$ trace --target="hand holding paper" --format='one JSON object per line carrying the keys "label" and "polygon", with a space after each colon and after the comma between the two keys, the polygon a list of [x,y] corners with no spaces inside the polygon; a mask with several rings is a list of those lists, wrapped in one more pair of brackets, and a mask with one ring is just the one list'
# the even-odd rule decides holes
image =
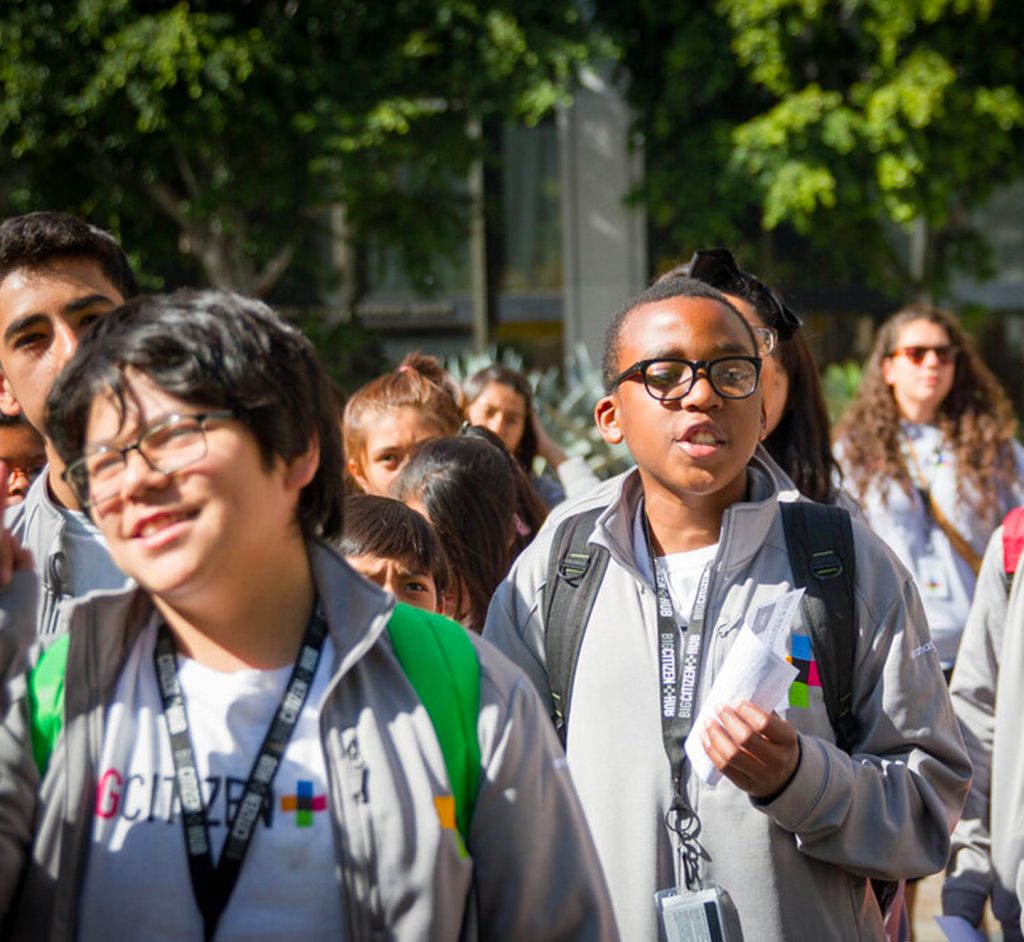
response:
{"label": "hand holding paper", "polygon": [[[761,630],[760,636],[746,624],[740,631],[704,701],[685,744],[685,750],[694,770],[707,785],[714,787],[723,775],[705,751],[700,738],[709,722],[722,707],[749,701],[757,710],[727,710],[723,715],[725,736],[717,736],[720,748],[716,750],[721,760],[726,753],[733,753],[730,742],[744,755],[733,756],[737,766],[730,769],[730,778],[754,795],[761,791],[757,782],[751,782],[747,773],[758,774],[760,763],[774,761],[772,745],[781,745],[788,757],[791,749],[798,750],[794,729],[776,716],[769,728],[765,717],[786,697],[789,686],[799,673],[780,653],[803,590],[799,590],[787,594],[769,605],[758,608],[749,618]],[[749,748],[736,742],[737,738],[750,742]],[[780,736],[784,742],[775,744],[772,735]]]}

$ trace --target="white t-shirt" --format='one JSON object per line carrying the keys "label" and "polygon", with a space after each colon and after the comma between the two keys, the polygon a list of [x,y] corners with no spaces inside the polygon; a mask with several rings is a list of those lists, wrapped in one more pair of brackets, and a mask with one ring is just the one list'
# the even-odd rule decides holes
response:
{"label": "white t-shirt", "polygon": [[[658,562],[666,574],[671,598],[678,623],[682,627],[688,626],[703,571],[712,561],[717,553],[720,544],[716,543],[693,550],[658,557]],[[642,504],[635,517],[633,530],[634,556],[642,573],[653,581],[654,577],[649,556],[643,516]]]}
{"label": "white t-shirt", "polygon": [[[113,939],[202,940],[203,924],[193,893],[178,801],[174,793],[174,769],[153,659],[157,624],[155,618],[138,639],[119,677],[116,692],[107,714],[98,773],[94,825],[81,901],[78,939],[83,942]],[[319,708],[331,675],[335,650],[327,638],[314,681],[274,781],[271,801],[254,833],[235,888],[217,929],[216,940],[336,940],[344,938],[342,891],[337,869],[326,775],[318,721]],[[221,673],[179,656],[179,676],[207,812],[214,862],[218,860],[232,814],[243,793],[253,763],[291,674],[292,666],[270,671],[249,670]]]}

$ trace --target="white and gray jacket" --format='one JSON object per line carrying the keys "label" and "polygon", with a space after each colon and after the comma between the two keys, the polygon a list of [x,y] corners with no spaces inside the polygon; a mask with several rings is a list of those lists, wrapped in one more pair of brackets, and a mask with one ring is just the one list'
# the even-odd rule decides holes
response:
{"label": "white and gray jacket", "polygon": [[953,835],[952,852],[942,895],[943,913],[960,916],[979,926],[986,899],[990,897],[993,913],[1000,922],[1007,942],[1024,939],[1022,905],[1024,898],[1024,741],[1021,730],[1024,713],[1024,577],[1017,573],[1009,596],[1000,526],[990,540],[979,575],[977,587],[951,683],[951,697],[976,772],[961,819]]}
{"label": "white and gray jacket", "polygon": [[[601,869],[560,748],[530,682],[487,643],[474,639],[481,667],[481,700],[477,731],[483,769],[467,842],[470,858],[461,855],[453,832],[442,828],[434,801],[450,792],[441,749],[430,720],[396,658],[384,630],[395,600],[357,575],[325,546],[310,546],[314,575],[338,655],[320,718],[334,827],[338,882],[347,922],[346,940],[618,939]],[[103,736],[105,710],[129,651],[153,611],[146,593],[92,593],[71,610],[64,725],[41,782],[28,743],[24,674],[9,683],[9,704],[0,729],[0,928],[6,916],[7,939],[56,942],[75,938],[78,901],[92,833],[98,756]]]}
{"label": "white and gray jacket", "polygon": [[[853,706],[861,734],[850,756],[837,748],[820,687],[810,687],[808,708],[790,707],[781,713],[799,731],[802,757],[794,778],[775,800],[759,804],[726,780],[712,790],[685,771],[687,798],[702,820],[700,839],[710,859],[701,865],[701,880],[721,887],[731,899],[734,932],[751,941],[884,939],[883,919],[866,878],[893,880],[936,872],[946,863],[950,836],[970,781],[970,767],[919,599],[910,576],[880,540],[855,520],[857,627]],[[573,686],[567,756],[608,880],[621,934],[628,939],[657,938],[654,892],[679,883],[676,854],[664,821],[672,790],[659,717],[659,656],[655,589],[638,563],[633,534],[643,486],[635,469],[571,508],[579,512],[612,500],[598,519],[591,541],[607,547],[611,557],[583,640]],[[748,467],[748,499],[727,509],[710,581],[703,661],[697,696],[700,703],[721,668],[747,612],[794,586],[778,504],[781,479],[759,450]],[[542,617],[549,552],[556,527],[547,526],[521,556],[492,599],[484,634],[529,673],[550,709]]]}

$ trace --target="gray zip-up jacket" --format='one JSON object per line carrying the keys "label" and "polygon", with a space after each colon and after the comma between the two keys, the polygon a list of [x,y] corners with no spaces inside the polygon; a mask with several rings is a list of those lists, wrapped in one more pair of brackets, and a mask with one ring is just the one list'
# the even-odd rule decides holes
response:
{"label": "gray zip-up jacket", "polygon": [[1024,581],[1019,568],[1008,599],[1008,581],[1004,570],[1003,527],[996,529],[986,551],[951,684],[951,696],[976,773],[960,821],[953,835],[952,852],[942,895],[943,913],[960,916],[979,926],[986,898],[991,897],[992,911],[1001,924],[1006,942],[1024,939],[1022,904],[1024,887],[1024,745],[1021,728],[1024,713]]}
{"label": "gray zip-up jacket", "polygon": [[[66,626],[65,619],[72,597],[72,582],[67,551],[64,543],[66,520],[48,495],[47,468],[43,469],[31,486],[23,502],[8,509],[4,515],[4,525],[32,555],[38,578],[37,621],[35,632],[41,636],[59,634]],[[97,542],[96,551],[106,553],[106,549]],[[125,587],[132,583],[125,577]]]}
{"label": "gray zip-up jacket", "polygon": [[[800,734],[801,761],[791,782],[773,801],[759,804],[725,779],[713,790],[686,771],[686,794],[703,823],[699,839],[710,859],[701,863],[701,879],[724,889],[734,905],[733,928],[749,942],[884,939],[883,918],[865,877],[893,880],[936,872],[944,866],[954,826],[970,780],[970,767],[912,578],[881,541],[855,520],[857,627],[853,706],[861,731],[851,756],[837,748],[820,687],[809,686],[807,707],[791,706],[780,713]],[[657,938],[654,892],[678,884],[676,853],[663,819],[671,801],[671,782],[660,722],[656,597],[647,564],[639,566],[633,531],[643,491],[637,471],[624,474],[591,539],[607,547],[611,557],[584,637],[573,685],[567,744],[568,759],[608,880],[621,934],[628,939]],[[779,483],[772,464],[755,455],[748,469],[749,499],[726,510],[708,592],[703,663],[696,694],[700,703],[722,665],[747,612],[793,587],[793,581],[778,504]],[[542,617],[549,554],[555,527],[546,527],[521,556],[492,601],[484,634],[530,674],[550,709]],[[604,490],[573,505],[578,512],[609,501]]]}
{"label": "gray zip-up jacket", "polygon": [[[441,749],[430,720],[396,658],[384,629],[395,602],[323,546],[310,546],[314,572],[338,658],[320,716],[334,827],[338,877],[348,940],[617,939],[614,920],[598,860],[560,748],[530,682],[488,644],[474,639],[481,667],[481,701],[477,731],[483,768],[467,844],[472,859],[460,856],[454,833],[442,828],[433,799],[450,793]],[[71,609],[64,726],[41,783],[28,745],[24,674],[11,683],[11,703],[0,727],[0,911],[9,918],[9,939],[39,942],[75,939],[78,897],[88,859],[105,710],[127,655],[153,611],[146,593],[94,593]]]}

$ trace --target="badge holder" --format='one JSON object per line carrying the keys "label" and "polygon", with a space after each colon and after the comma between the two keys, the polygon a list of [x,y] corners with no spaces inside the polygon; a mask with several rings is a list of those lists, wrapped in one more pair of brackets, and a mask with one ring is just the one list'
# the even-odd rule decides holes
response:
{"label": "badge holder", "polygon": [[660,891],[654,895],[658,911],[662,937],[667,942],[728,942],[721,904],[722,894],[716,886],[693,891],[673,888]]}
{"label": "badge holder", "polygon": [[701,828],[699,817],[678,795],[666,817],[666,824],[678,839],[677,851],[679,858],[678,871],[686,887],[678,886],[662,890],[655,894],[662,942],[728,942],[722,904],[724,892],[716,886],[704,886],[699,879],[700,861],[710,859],[698,839]]}

